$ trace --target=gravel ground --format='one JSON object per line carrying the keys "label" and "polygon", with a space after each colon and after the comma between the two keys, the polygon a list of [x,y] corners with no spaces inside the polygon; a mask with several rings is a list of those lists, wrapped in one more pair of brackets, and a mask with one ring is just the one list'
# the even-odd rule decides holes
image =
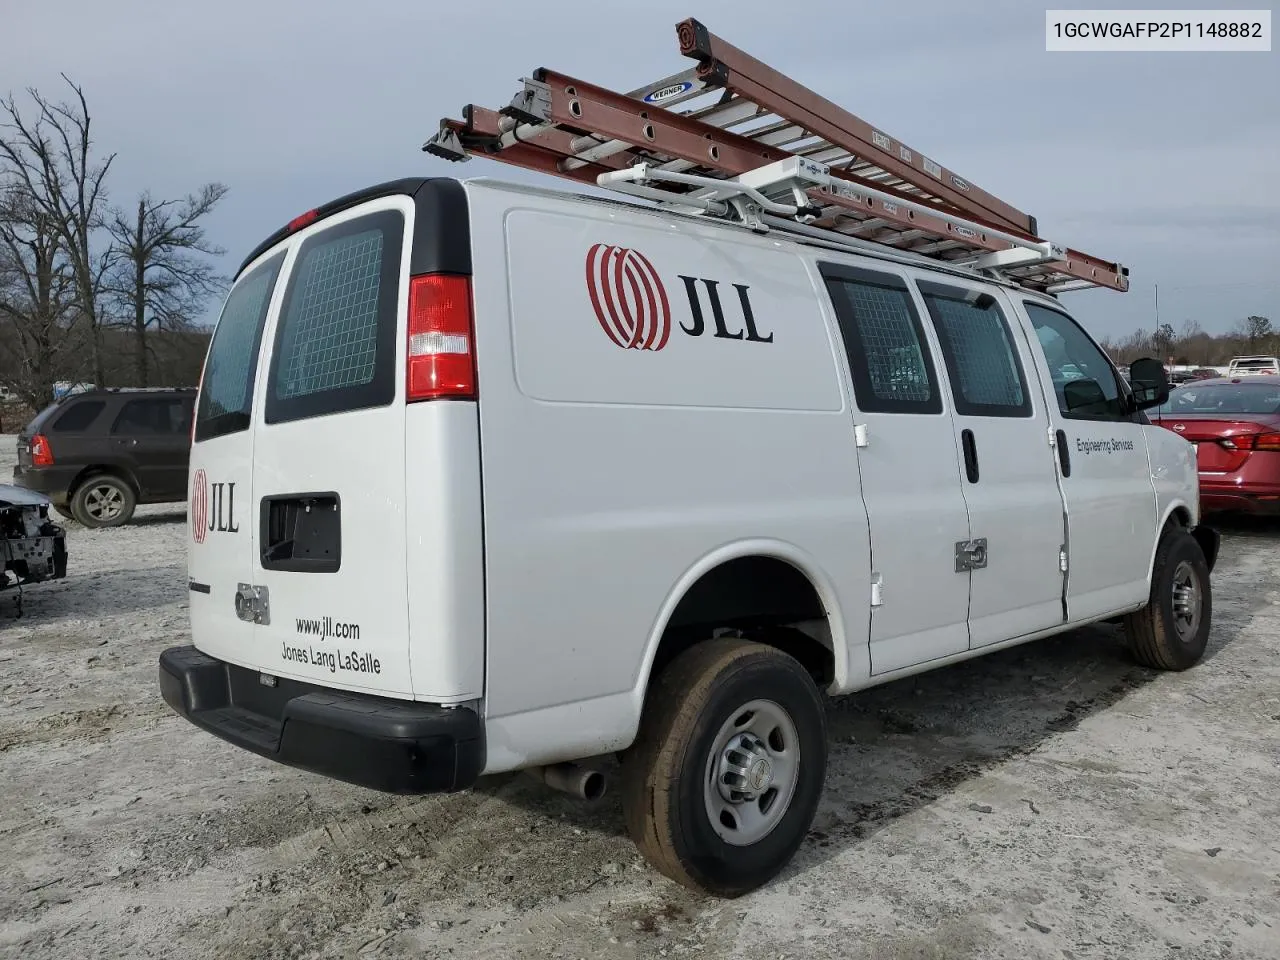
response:
{"label": "gravel ground", "polygon": [[[69,579],[27,589],[23,619],[13,620],[12,596],[0,596],[0,956],[36,960],[98,957],[267,958],[427,957],[494,958],[913,958],[1280,958],[1280,525],[1235,523],[1227,528],[1215,586],[1214,629],[1206,662],[1184,675],[1158,674],[1131,665],[1111,627],[1085,630],[831,702],[831,763],[827,791],[811,836],[786,875],[765,890],[730,903],[699,899],[650,871],[624,836],[616,795],[586,807],[516,774],[446,798],[394,798],[289,770],[224,744],[172,715],[157,694],[154,661],[163,647],[187,639],[184,507],[145,508],[129,527],[99,534],[69,523]],[[10,473],[14,438],[0,436],[0,477]]]}

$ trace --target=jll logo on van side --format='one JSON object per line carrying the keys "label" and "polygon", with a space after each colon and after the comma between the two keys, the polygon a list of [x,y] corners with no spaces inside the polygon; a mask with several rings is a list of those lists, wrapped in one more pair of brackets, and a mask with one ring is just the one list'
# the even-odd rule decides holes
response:
{"label": "jll logo on van side", "polygon": [[239,528],[235,518],[235,482],[210,484],[204,469],[198,469],[193,477],[191,502],[189,513],[193,538],[196,543],[204,543],[209,532],[220,532],[239,533]]}
{"label": "jll logo on van side", "polygon": [[[586,283],[592,306],[600,326],[613,342],[621,348],[660,351],[667,345],[671,334],[672,318],[670,301],[664,284],[651,262],[638,250],[596,243],[589,249],[586,259]],[[681,331],[690,337],[701,337],[709,328],[703,305],[703,289],[710,309],[710,323],[714,338],[772,344],[773,334],[762,335],[758,329],[749,296],[749,285],[737,283],[730,284],[737,294],[741,322],[734,331],[730,329],[717,280],[679,275],[684,287],[690,310],[689,322],[678,324]]]}

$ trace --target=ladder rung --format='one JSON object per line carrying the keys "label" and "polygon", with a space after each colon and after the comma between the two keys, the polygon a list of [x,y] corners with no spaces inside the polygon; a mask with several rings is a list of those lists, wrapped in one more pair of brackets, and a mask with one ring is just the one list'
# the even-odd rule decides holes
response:
{"label": "ladder rung", "polygon": [[[1036,236],[1034,220],[704,30],[692,19],[678,26],[682,52],[700,64],[623,94],[547,69],[539,69],[509,105],[497,111],[470,105],[461,121],[447,119],[423,149],[455,161],[478,155],[589,184],[607,186],[698,215],[736,217],[763,229],[788,229],[811,240],[823,237],[860,249],[894,249],[939,261],[958,261],[957,269],[983,269],[1039,289],[1061,289],[1069,282],[1127,290],[1127,272],[1115,264],[1046,243]],[[755,185],[776,191],[777,200],[753,193],[770,213],[765,226],[742,193]],[[719,199],[709,205],[699,196],[740,197],[731,204]],[[802,223],[775,214],[790,209]]]}
{"label": "ladder rung", "polygon": [[681,54],[699,61],[698,78],[801,122],[835,142],[845,143],[852,152],[860,149],[905,180],[936,180],[934,188],[942,198],[959,208],[1003,226],[1035,234],[1036,226],[1033,218],[1002,201],[864,121],[781,74],[708,31],[698,20],[691,18],[676,26]]}

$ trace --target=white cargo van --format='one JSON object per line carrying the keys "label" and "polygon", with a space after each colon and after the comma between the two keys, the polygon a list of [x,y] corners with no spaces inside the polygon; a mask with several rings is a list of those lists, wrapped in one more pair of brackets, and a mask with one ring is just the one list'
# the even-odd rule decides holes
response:
{"label": "white cargo van", "polygon": [[398,794],[464,790],[485,775],[528,769],[566,790],[595,795],[615,754],[627,825],[643,853],[668,877],[720,896],[743,894],[774,877],[802,843],[822,793],[827,749],[823,694],[845,694],[1101,620],[1123,618],[1136,660],[1153,668],[1183,670],[1200,660],[1211,625],[1210,575],[1219,540],[1200,522],[1195,448],[1142,413],[1169,394],[1160,363],[1135,363],[1132,388],[1057,299],[922,257],[842,251],[793,237],[632,204],[495,181],[404,179],[348,196],[300,217],[253,252],[238,273],[213,336],[200,386],[190,467],[190,612],[193,642],[160,657],[159,686],[171,707],[201,728],[266,758]]}

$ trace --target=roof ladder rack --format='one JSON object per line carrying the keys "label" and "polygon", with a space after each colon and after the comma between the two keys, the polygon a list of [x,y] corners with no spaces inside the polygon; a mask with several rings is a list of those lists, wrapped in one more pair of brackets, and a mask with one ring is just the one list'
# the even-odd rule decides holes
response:
{"label": "roof ladder rack", "polygon": [[544,68],[538,69],[508,105],[496,110],[468,104],[460,120],[446,118],[423,150],[457,162],[478,155],[657,202],[683,212],[732,220],[759,230],[774,229],[859,250],[890,248],[1052,293],[1094,287],[1128,290],[1128,269],[1040,238],[1035,219],[710,33],[700,22],[689,18],[676,26],[680,52],[698,64],[624,94]]}

